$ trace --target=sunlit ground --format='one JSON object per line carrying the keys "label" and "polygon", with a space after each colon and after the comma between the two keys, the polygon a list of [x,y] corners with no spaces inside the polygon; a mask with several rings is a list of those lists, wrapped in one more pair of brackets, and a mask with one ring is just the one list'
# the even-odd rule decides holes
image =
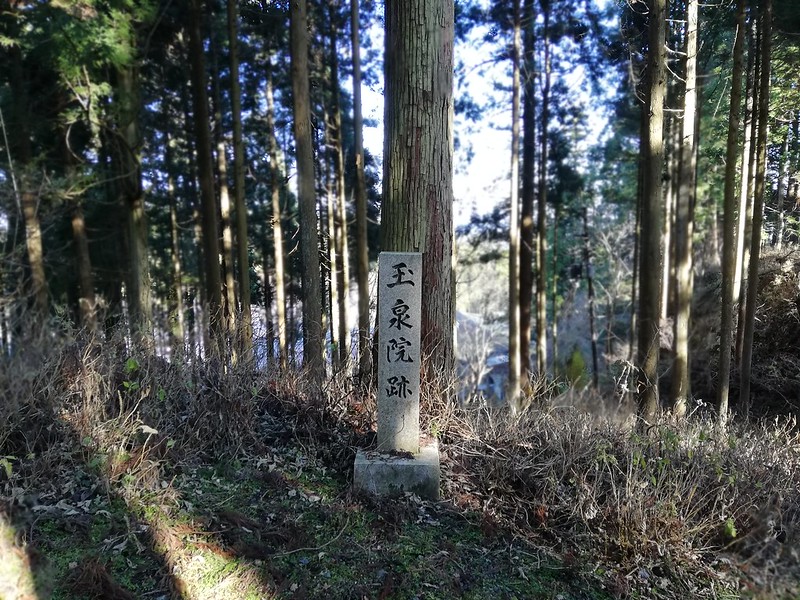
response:
{"label": "sunlit ground", "polygon": [[17,543],[17,531],[6,519],[3,515],[0,515],[0,600],[38,600],[29,557],[25,549]]}

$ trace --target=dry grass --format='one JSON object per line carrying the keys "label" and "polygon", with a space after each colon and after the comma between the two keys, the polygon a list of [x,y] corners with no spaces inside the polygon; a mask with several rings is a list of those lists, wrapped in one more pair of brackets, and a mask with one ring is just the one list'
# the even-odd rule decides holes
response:
{"label": "dry grass", "polygon": [[[486,532],[522,537],[594,573],[620,597],[712,597],[720,590],[768,597],[796,593],[800,574],[800,445],[795,422],[787,419],[749,425],[735,424],[723,435],[710,422],[698,417],[685,424],[663,421],[641,434],[618,419],[598,418],[576,407],[535,406],[516,417],[505,411],[460,411],[444,392],[423,398],[423,430],[440,438],[443,455],[443,494],[446,501],[461,509],[481,513]],[[0,457],[9,456],[12,469],[24,463],[24,484],[32,488],[52,474],[53,465],[73,460],[96,465],[107,483],[131,503],[146,494],[163,494],[163,466],[257,455],[268,440],[296,439],[328,466],[341,472],[352,468],[353,448],[373,442],[374,400],[341,377],[329,383],[325,399],[303,396],[297,374],[256,373],[205,364],[173,364],[126,348],[118,339],[95,344],[65,330],[28,344],[0,364],[0,421]],[[97,570],[87,573],[98,586],[108,584]]]}
{"label": "dry grass", "polygon": [[511,528],[519,536],[541,539],[564,556],[574,556],[616,574],[617,593],[626,596],[635,590],[646,591],[649,597],[714,597],[711,582],[738,593],[750,590],[771,596],[798,592],[800,577],[800,440],[794,419],[778,419],[769,423],[733,425],[724,435],[717,432],[713,422],[700,418],[681,424],[663,420],[642,434],[622,423],[573,408],[538,407],[518,417],[481,411],[468,415],[451,431],[447,432],[445,494],[464,507],[483,509],[488,517]]}

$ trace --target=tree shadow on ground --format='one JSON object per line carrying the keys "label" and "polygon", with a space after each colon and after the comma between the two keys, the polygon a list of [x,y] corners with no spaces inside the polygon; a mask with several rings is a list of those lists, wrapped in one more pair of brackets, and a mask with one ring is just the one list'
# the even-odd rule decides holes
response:
{"label": "tree shadow on ground", "polygon": [[[239,598],[245,588],[271,598],[292,587],[284,569],[270,567],[269,558],[281,553],[291,555],[312,539],[280,503],[308,497],[299,478],[290,479],[267,469],[285,461],[273,449],[296,436],[280,414],[269,415],[256,393],[274,395],[277,389],[270,373],[242,375],[223,371],[218,365],[174,364],[125,350],[125,344],[68,342],[45,349],[33,343],[30,351],[0,357],[0,386],[19,400],[10,410],[9,429],[0,435],[0,453],[9,468],[0,470],[0,511],[12,540],[7,548],[18,556],[27,580],[2,597],[44,600],[48,598]],[[256,457],[267,463],[242,468],[241,461]],[[14,372],[30,372],[30,377],[12,379]]]}

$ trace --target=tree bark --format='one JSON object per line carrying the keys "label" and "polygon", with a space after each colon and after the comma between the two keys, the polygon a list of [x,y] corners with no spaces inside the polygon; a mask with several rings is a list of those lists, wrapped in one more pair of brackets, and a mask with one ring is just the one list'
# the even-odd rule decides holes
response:
{"label": "tree bark", "polygon": [[751,408],[750,394],[753,340],[759,280],[759,263],[765,192],[766,150],[768,139],[769,98],[771,67],[770,62],[771,58],[772,0],[762,0],[761,7],[760,78],[758,100],[758,129],[757,144],[758,154],[755,177],[755,192],[746,306],[742,360],[740,372],[740,394],[739,403],[745,417]]}
{"label": "tree bark", "polygon": [[[738,220],[736,257],[737,261],[734,285],[734,309],[738,309],[735,321],[736,329],[734,364],[741,367],[747,292],[747,272],[749,267],[753,217],[753,202],[755,191],[755,174],[757,158],[756,142],[759,125],[757,115],[757,108],[753,111],[753,104],[758,104],[759,84],[761,66],[754,57],[752,79],[748,87],[751,98],[746,99],[746,105],[750,102],[751,113],[749,121],[745,125],[745,137],[751,137],[748,152],[742,151],[742,162],[748,161],[748,168],[741,167],[742,177],[740,184],[741,193]],[[751,48],[750,55],[757,55],[761,44],[761,32],[755,25],[757,18],[752,17],[752,26],[748,27],[748,41]],[[743,178],[746,170],[747,178]]]}
{"label": "tree bark", "polygon": [[591,341],[592,363],[593,367],[592,376],[592,385],[597,390],[599,372],[595,318],[595,300],[593,282],[593,270],[591,260],[591,250],[588,225],[588,208],[584,207],[583,212],[584,258],[587,286],[589,314],[590,336]]}
{"label": "tree bark", "polygon": [[692,244],[696,183],[696,158],[697,74],[698,0],[688,0],[686,12],[687,23],[686,38],[685,80],[679,186],[676,210],[675,242],[676,250],[676,298],[677,302],[674,325],[672,388],[672,410],[674,415],[681,417],[685,415],[690,390],[689,333],[691,318],[692,280]]}
{"label": "tree bark", "polygon": [[266,89],[266,102],[267,106],[266,123],[270,158],[271,198],[272,222],[273,252],[275,275],[276,326],[278,339],[279,363],[281,370],[285,370],[288,366],[286,301],[285,258],[282,221],[283,215],[280,199],[284,176],[281,169],[280,156],[280,151],[275,131],[274,104],[272,85],[272,68],[271,59],[268,59],[267,66]]}
{"label": "tree bark", "polygon": [[536,125],[535,104],[535,16],[534,0],[524,0],[524,11],[521,24],[523,31],[522,37],[523,43],[522,83],[523,105],[522,111],[523,133],[522,170],[521,174],[522,184],[520,223],[519,291],[521,367],[520,374],[522,388],[527,387],[531,374],[530,353],[531,324],[534,280],[533,266],[534,260],[534,223],[533,212],[535,197],[535,175],[536,167],[535,147],[536,143],[535,130]]}
{"label": "tree bark", "polygon": [[551,265],[551,326],[552,358],[553,370],[555,374],[558,367],[559,354],[558,349],[558,307],[557,303],[558,293],[558,268],[559,234],[560,211],[558,203],[554,206],[553,231],[553,241]]}
{"label": "tree bark", "polygon": [[120,201],[126,214],[128,262],[127,295],[131,330],[134,337],[145,349],[153,351],[152,306],[148,251],[148,230],[141,176],[141,148],[142,142],[139,126],[139,114],[141,107],[138,67],[129,66],[116,69],[116,98],[118,121],[118,129],[116,141],[116,166]]}
{"label": "tree bark", "polygon": [[640,285],[638,347],[638,401],[639,415],[648,423],[653,421],[659,409],[658,378],[658,362],[660,345],[659,326],[660,310],[661,254],[662,176],[664,156],[663,131],[663,108],[666,85],[666,0],[649,0],[649,10],[648,98],[649,112],[644,161],[644,189],[641,222],[641,243],[639,271]]}
{"label": "tree bark", "polygon": [[384,168],[382,218],[383,250],[423,252],[422,348],[428,380],[449,385],[454,370],[454,344],[455,302],[453,268],[453,226],[452,222],[454,5],[453,0],[387,0],[385,11],[385,39],[386,47]]}
{"label": "tree bark", "polygon": [[270,253],[267,241],[267,236],[265,230],[262,242],[262,262],[263,266],[262,271],[263,302],[264,312],[265,338],[268,364],[272,367],[275,356],[275,329],[272,314],[272,306],[274,297],[273,288],[270,282],[268,263],[269,265]]}
{"label": "tree bark", "polygon": [[214,124],[213,131],[216,150],[216,171],[219,196],[219,211],[222,247],[222,268],[224,315],[227,350],[232,364],[236,365],[238,361],[238,334],[236,320],[236,288],[234,274],[232,214],[228,181],[227,154],[225,134],[223,127],[222,91],[220,82],[216,36],[212,34],[210,46],[212,63],[211,69],[214,115]]}
{"label": "tree bark", "polygon": [[350,270],[349,261],[348,226],[346,205],[345,176],[342,121],[339,96],[340,92],[338,54],[336,45],[338,33],[335,23],[336,18],[334,4],[330,4],[330,28],[331,76],[330,81],[332,132],[331,130],[334,154],[334,167],[336,196],[335,235],[336,250],[339,258],[336,275],[339,294],[338,313],[339,363],[347,368],[351,354],[349,299]]}
{"label": "tree bark", "polygon": [[234,203],[236,218],[236,235],[238,266],[238,285],[241,316],[239,327],[239,337],[242,358],[246,364],[253,364],[253,339],[250,288],[250,275],[247,210],[245,199],[245,157],[242,129],[241,92],[239,78],[238,33],[238,2],[234,0],[227,0],[227,18],[229,45],[229,57],[231,76],[231,100],[233,125],[234,177]]}
{"label": "tree bark", "polygon": [[[779,190],[778,221],[776,231],[776,246],[778,250],[782,249],[785,229],[785,203],[789,200],[791,193],[792,179],[788,174],[789,169],[794,167],[795,172],[797,169],[796,158],[800,149],[800,140],[798,136],[800,133],[800,111],[795,117],[791,127],[792,135],[791,153],[788,152],[785,160],[787,174],[784,194],[780,196],[780,188]],[[790,134],[787,130],[787,139]]]}
{"label": "tree bark", "polygon": [[[331,173],[331,161],[329,157],[325,162],[325,184],[326,200],[325,213],[326,219],[321,220],[325,229],[322,235],[323,242],[326,246],[328,262],[328,275],[327,312],[330,321],[322,327],[330,330],[331,362],[336,370],[340,367],[340,359],[339,346],[341,342],[339,321],[340,315],[338,308],[340,301],[340,280],[338,276],[340,258],[338,245],[336,241],[336,200],[334,190],[334,180]],[[330,120],[326,111],[324,120],[325,124],[325,146],[327,150],[332,149]],[[325,281],[325,277],[323,277],[323,288]]]}
{"label": "tree bark", "polygon": [[521,311],[520,294],[520,267],[519,194],[519,149],[520,133],[519,129],[520,101],[520,0],[514,0],[513,5],[514,17],[512,51],[512,105],[510,191],[509,248],[509,288],[508,305],[509,321],[508,332],[509,370],[506,394],[506,399],[513,410],[519,411],[522,407],[520,395],[520,381],[522,356],[529,355],[529,350],[521,345],[520,315]]}
{"label": "tree bark", "polygon": [[780,154],[776,195],[776,208],[774,222],[775,224],[772,239],[772,245],[780,250],[782,245],[781,241],[782,235],[782,223],[784,218],[785,202],[788,197],[789,175],[790,159],[789,161],[791,127],[789,126],[786,130]]}
{"label": "tree bark", "polygon": [[[172,266],[172,276],[169,303],[169,324],[170,342],[173,358],[183,357],[184,349],[184,319],[183,288],[182,281],[183,277],[180,247],[180,231],[178,218],[174,179],[174,165],[172,153],[173,140],[169,134],[165,132],[165,143],[164,154],[165,168],[167,175],[167,195],[169,200],[170,218],[170,255]],[[164,117],[165,130],[168,123],[169,115],[165,110]]]}
{"label": "tree bark", "polygon": [[31,144],[28,81],[21,51],[18,47],[12,47],[10,51],[11,57],[11,88],[14,99],[14,113],[16,124],[14,135],[16,139],[16,162],[19,169],[18,182],[17,208],[20,209],[25,230],[25,237],[28,263],[31,273],[31,293],[33,300],[34,314],[30,324],[43,323],[49,309],[49,290],[44,267],[44,255],[38,210],[39,200],[33,189],[33,184],[28,169],[33,158]]}
{"label": "tree bark", "polygon": [[353,86],[354,146],[356,175],[354,192],[356,207],[356,230],[358,302],[359,344],[359,377],[362,382],[367,380],[371,373],[369,298],[369,262],[367,238],[367,203],[364,167],[363,127],[361,92],[360,33],[359,0],[351,0],[351,40],[353,67]]}
{"label": "tree bark", "polygon": [[189,57],[191,72],[192,99],[198,174],[200,185],[202,228],[202,243],[204,264],[205,294],[209,320],[209,347],[206,353],[219,357],[224,347],[224,316],[222,310],[222,286],[220,269],[217,212],[213,173],[213,165],[208,102],[207,83],[201,27],[201,16],[202,0],[190,0],[189,21]]}
{"label": "tree bark", "polygon": [[[757,126],[754,109],[757,94],[756,83],[757,74],[756,57],[758,50],[758,45],[756,41],[756,19],[752,19],[747,26],[746,40],[747,44],[746,88],[744,122],[744,135],[741,156],[738,211],[736,233],[736,264],[734,272],[734,306],[742,300],[746,285],[741,283],[747,268],[744,262],[745,248],[749,241],[745,239],[745,231],[752,217],[752,205],[750,201],[753,191],[753,172],[751,168],[754,164],[755,148],[754,141],[757,134]],[[737,363],[741,356],[737,349]]]}
{"label": "tree bark", "polygon": [[70,206],[71,223],[78,278],[79,296],[79,311],[82,325],[89,331],[94,331],[96,326],[95,295],[87,233],[83,210],[80,200],[76,199],[71,201]]}
{"label": "tree bark", "polygon": [[735,194],[736,164],[738,152],[738,134],[741,112],[741,84],[743,65],[745,10],[746,0],[737,0],[731,95],[726,148],[726,165],[724,187],[722,286],[720,335],[719,381],[716,400],[716,409],[720,427],[725,429],[728,414],[732,335],[733,306],[735,270],[735,233],[736,201]]}
{"label": "tree bark", "polygon": [[323,347],[322,308],[320,292],[320,272],[315,190],[314,162],[310,107],[310,91],[308,57],[308,24],[306,0],[292,0],[290,18],[291,70],[293,109],[293,124],[296,152],[299,215],[300,219],[300,247],[302,260],[303,318],[303,362],[309,376],[312,393],[320,395],[325,374]]}
{"label": "tree bark", "polygon": [[548,181],[548,138],[551,74],[550,41],[549,36],[550,0],[542,0],[542,9],[544,16],[544,78],[542,96],[540,164],[539,193],[537,211],[537,237],[536,248],[537,271],[536,320],[537,342],[537,368],[540,376],[545,376],[547,367],[547,265],[546,261],[547,243],[546,218]]}
{"label": "tree bark", "polygon": [[[662,250],[662,279],[661,286],[660,317],[662,321],[666,322],[669,316],[670,300],[670,290],[672,259],[672,250],[674,242],[674,235],[673,228],[675,215],[676,195],[675,185],[678,169],[674,167],[677,163],[675,135],[678,125],[671,113],[665,118],[665,176],[667,180],[664,193],[664,210]],[[669,89],[673,86],[668,86],[667,106],[673,94],[669,94]]]}

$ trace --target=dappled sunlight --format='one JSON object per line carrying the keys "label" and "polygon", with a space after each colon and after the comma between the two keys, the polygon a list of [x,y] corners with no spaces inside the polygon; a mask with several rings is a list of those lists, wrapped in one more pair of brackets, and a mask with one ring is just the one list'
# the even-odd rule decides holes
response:
{"label": "dappled sunlight", "polygon": [[37,592],[34,573],[34,560],[28,551],[22,536],[11,523],[8,517],[0,512],[0,597],[4,600],[43,600],[48,596],[40,597]]}

